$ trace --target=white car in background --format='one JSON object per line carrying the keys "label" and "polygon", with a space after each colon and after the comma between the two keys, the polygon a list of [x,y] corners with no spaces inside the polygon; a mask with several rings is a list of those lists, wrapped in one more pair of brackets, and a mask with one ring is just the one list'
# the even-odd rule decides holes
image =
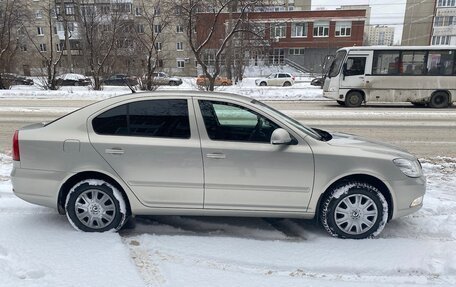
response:
{"label": "white car in background", "polygon": [[256,79],[255,82],[257,86],[291,86],[293,85],[295,81],[295,77],[289,73],[274,73],[265,78]]}

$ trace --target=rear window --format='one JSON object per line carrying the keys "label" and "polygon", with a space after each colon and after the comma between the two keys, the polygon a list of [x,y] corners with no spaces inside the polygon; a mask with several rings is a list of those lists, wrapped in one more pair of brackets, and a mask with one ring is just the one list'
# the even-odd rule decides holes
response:
{"label": "rear window", "polygon": [[102,135],[135,136],[173,138],[182,138],[180,139],[190,138],[190,129],[187,100],[180,99],[174,100],[151,100],[128,103],[109,110],[101,114],[94,119],[92,123],[95,133]]}

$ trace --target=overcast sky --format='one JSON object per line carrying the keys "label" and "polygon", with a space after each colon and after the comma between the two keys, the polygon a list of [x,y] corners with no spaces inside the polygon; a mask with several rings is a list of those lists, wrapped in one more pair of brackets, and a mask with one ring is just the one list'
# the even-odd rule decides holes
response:
{"label": "overcast sky", "polygon": [[337,0],[312,0],[312,10],[322,7],[329,9],[335,9],[343,5],[355,5],[359,4],[368,5],[371,7],[371,14],[370,25],[381,24],[395,27],[395,43],[399,43],[402,36],[402,26],[404,18],[406,0]]}

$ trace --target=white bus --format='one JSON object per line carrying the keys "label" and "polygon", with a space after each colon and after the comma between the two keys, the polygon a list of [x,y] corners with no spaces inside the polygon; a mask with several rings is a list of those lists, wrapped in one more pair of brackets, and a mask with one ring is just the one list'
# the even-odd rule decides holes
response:
{"label": "white bus", "polygon": [[444,108],[452,105],[452,101],[456,101],[456,46],[417,46],[385,47],[350,47],[339,49],[329,68],[323,88],[324,97],[336,100],[341,105],[352,107],[359,107],[362,103],[383,102],[410,102],[416,106],[425,105],[435,108]]}

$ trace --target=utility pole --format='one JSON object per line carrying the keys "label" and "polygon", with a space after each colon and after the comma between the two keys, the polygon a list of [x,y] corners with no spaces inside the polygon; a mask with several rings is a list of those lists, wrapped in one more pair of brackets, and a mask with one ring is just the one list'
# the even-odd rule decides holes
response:
{"label": "utility pole", "polygon": [[[70,70],[70,74],[74,72],[73,62],[72,59],[70,42],[69,37],[68,24],[68,20],[66,16],[65,1],[66,0],[61,0],[60,4],[61,8],[60,8],[62,23],[63,21],[64,34],[65,42],[65,46],[67,53],[67,59],[68,63],[67,63]],[[62,48],[62,52],[63,54],[63,50]]]}

